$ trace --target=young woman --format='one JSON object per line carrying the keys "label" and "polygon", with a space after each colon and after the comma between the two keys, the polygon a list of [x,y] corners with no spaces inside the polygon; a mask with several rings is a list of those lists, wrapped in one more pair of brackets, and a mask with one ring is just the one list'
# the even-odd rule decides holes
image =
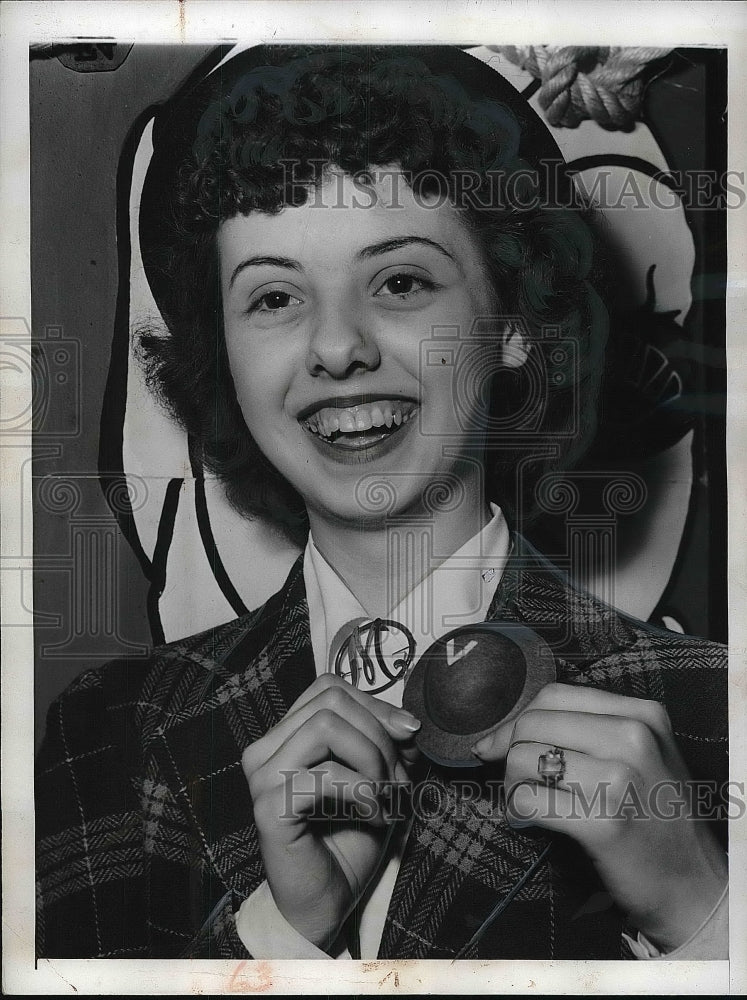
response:
{"label": "young woman", "polygon": [[[266,48],[244,52],[163,109],[141,209],[142,250],[151,287],[169,329],[142,337],[151,379],[241,511],[270,517],[306,546],[282,590],[256,613],[155,651],[146,666],[122,661],[82,676],[53,706],[40,760],[37,804],[40,954],[52,956],[169,956],[519,958],[726,957],[726,855],[710,824],[695,819],[685,797],[688,777],[725,779],[724,653],[712,643],[655,631],[576,591],[512,529],[545,470],[572,460],[589,440],[605,335],[604,309],[592,285],[593,245],[550,137],[519,96],[488,68],[454,49]],[[452,629],[488,619],[535,642],[514,696],[499,710],[511,677],[471,658],[480,641],[448,639]],[[418,658],[445,636],[447,670],[436,687],[413,701]],[[389,810],[392,788],[407,793]]]}

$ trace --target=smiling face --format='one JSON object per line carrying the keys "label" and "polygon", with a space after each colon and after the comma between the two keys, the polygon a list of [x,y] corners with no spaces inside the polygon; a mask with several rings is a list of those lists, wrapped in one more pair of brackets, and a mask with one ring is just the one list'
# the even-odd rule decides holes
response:
{"label": "smiling face", "polygon": [[304,206],[286,208],[276,215],[257,213],[232,218],[221,225],[218,236],[226,344],[237,397],[247,426],[263,453],[304,498],[313,527],[315,517],[347,521],[374,520],[355,493],[362,478],[370,474],[391,485],[398,513],[419,508],[424,487],[440,475],[457,472],[466,487],[467,502],[484,508],[479,471],[473,461],[480,448],[480,432],[463,430],[453,404],[453,369],[448,365],[423,364],[423,344],[431,339],[434,326],[458,328],[464,337],[476,317],[489,315],[494,302],[479,249],[456,210],[447,203],[437,208],[419,204],[405,183],[383,182],[373,190],[360,188],[348,174],[332,174]]}

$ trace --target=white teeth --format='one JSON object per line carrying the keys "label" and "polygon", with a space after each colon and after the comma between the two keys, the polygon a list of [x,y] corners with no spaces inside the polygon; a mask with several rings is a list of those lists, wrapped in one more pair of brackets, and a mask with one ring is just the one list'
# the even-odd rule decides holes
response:
{"label": "white teeth", "polygon": [[303,421],[304,425],[310,432],[329,440],[338,431],[343,434],[360,433],[376,428],[386,427],[390,430],[394,424],[399,428],[412,417],[418,406],[414,402],[381,399],[375,402],[357,404],[347,408],[339,408],[332,406],[322,407]]}
{"label": "white teeth", "polygon": [[341,410],[339,418],[339,430],[344,433],[348,433],[353,432],[357,429],[356,424],[356,417],[350,410]]}

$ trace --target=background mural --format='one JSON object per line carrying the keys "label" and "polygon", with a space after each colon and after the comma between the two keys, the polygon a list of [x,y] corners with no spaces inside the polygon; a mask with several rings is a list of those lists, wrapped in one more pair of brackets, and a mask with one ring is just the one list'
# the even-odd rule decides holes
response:
{"label": "background mural", "polygon": [[[148,646],[224,622],[260,604],[279,587],[297,551],[263,522],[246,523],[229,508],[215,482],[203,475],[189,442],[147,393],[134,354],[132,328],[142,321],[160,321],[143,274],[138,247],[139,190],[148,163],[153,110],[187,79],[213,71],[231,47],[102,45],[40,48],[31,52],[32,276],[36,437],[33,469],[19,475],[20,490],[33,490],[34,512],[37,730],[50,702],[80,670],[118,656],[144,656]],[[725,166],[726,53],[713,49],[648,50],[511,48],[482,46],[472,51],[510,81],[546,119],[582,190],[599,209],[599,231],[610,257],[612,278],[608,292],[613,318],[601,419],[595,446],[576,470],[546,485],[541,518],[520,528],[557,563],[597,594],[640,618],[680,631],[726,640],[724,396],[725,219],[708,177]],[[17,586],[30,585],[21,569]]]}

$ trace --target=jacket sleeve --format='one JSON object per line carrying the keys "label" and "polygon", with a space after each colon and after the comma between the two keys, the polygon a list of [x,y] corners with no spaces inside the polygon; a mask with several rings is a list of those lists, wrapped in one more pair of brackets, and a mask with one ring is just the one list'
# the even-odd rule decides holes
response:
{"label": "jacket sleeve", "polygon": [[[139,798],[137,768],[137,741],[131,719],[132,699],[120,689],[115,697],[107,696],[101,671],[91,671],[83,675],[52,704],[48,714],[46,734],[38,756],[35,794],[37,855],[37,952],[40,957],[78,958],[97,957],[142,957],[148,954],[144,881],[143,827]],[[128,676],[126,664],[119,673]]]}

